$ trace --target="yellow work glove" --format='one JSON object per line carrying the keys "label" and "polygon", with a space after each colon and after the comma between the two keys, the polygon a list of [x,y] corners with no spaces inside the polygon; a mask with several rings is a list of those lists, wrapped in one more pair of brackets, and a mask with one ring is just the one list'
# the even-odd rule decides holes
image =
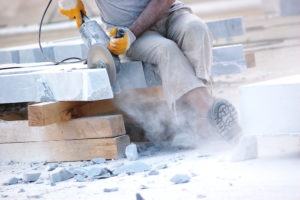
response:
{"label": "yellow work glove", "polygon": [[82,13],[86,14],[86,9],[85,11],[84,5],[81,0],[60,0],[59,3],[59,9],[60,13],[66,16],[70,19],[76,19],[77,28],[81,28],[80,27],[82,24]]}
{"label": "yellow work glove", "polygon": [[110,41],[107,47],[110,51],[112,53],[116,55],[124,54],[130,47],[131,45],[136,39],[135,35],[128,29],[124,29],[125,33],[123,37],[119,38],[116,38],[118,30],[118,29],[119,28],[115,27],[111,29],[110,29],[108,33],[110,37]]}

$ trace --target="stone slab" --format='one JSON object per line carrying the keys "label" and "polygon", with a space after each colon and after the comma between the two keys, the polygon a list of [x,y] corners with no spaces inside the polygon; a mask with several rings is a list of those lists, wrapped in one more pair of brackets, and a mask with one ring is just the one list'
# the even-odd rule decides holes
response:
{"label": "stone slab", "polygon": [[231,39],[236,36],[239,36],[245,34],[245,28],[242,17],[238,17],[234,18],[231,18],[219,20],[210,21],[206,22],[207,25],[209,29],[212,34],[214,39],[219,39],[223,38],[227,39]]}
{"label": "stone slab", "polygon": [[72,70],[68,71],[64,70],[45,70],[22,74],[0,75],[0,103],[34,102],[61,101],[89,101],[107,99],[113,98],[113,94],[107,73],[105,69],[80,69],[76,70]]}
{"label": "stone slab", "polygon": [[253,135],[300,135],[300,125],[299,121],[300,117],[300,108],[299,104],[300,100],[300,75],[291,76],[243,86],[239,88],[240,113],[241,117],[241,122],[244,134]]}
{"label": "stone slab", "polygon": [[[69,40],[64,40],[46,44],[42,44],[45,54],[51,59],[56,61],[60,61],[66,58],[73,57],[86,58],[88,50],[80,38],[73,38]],[[37,44],[34,45],[30,45],[18,47],[4,49],[0,49],[0,64],[17,63],[24,63],[45,62],[49,61],[42,55]],[[244,25],[242,17],[235,17],[237,18],[232,18],[210,21],[207,22],[207,25],[213,35],[214,39],[219,39],[221,38],[230,39],[236,36],[243,35],[245,31]]]}
{"label": "stone slab", "polygon": [[300,15],[300,1],[298,0],[280,0],[280,12],[281,16],[287,16]]}
{"label": "stone slab", "polygon": [[245,56],[244,55],[243,45],[233,45],[229,46],[217,47],[213,48],[213,61],[212,72],[212,76],[215,76],[229,74],[240,73],[246,70],[247,69]]}

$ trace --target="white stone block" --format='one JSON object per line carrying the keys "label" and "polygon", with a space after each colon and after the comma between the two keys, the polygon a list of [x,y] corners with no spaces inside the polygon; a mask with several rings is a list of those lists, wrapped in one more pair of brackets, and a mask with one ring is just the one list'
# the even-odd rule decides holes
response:
{"label": "white stone block", "polygon": [[0,75],[0,103],[34,102],[57,101],[89,101],[107,99],[113,98],[113,94],[107,73],[105,69],[80,69],[71,71],[63,70],[45,70],[22,74]]}
{"label": "white stone block", "polygon": [[299,104],[300,100],[300,75],[291,76],[243,86],[239,88],[240,111],[242,128],[245,134],[262,135],[300,135],[300,108]]}

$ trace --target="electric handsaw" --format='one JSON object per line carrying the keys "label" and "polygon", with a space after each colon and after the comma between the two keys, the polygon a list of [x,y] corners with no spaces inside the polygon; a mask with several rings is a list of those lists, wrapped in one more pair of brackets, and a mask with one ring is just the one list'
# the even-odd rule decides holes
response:
{"label": "electric handsaw", "polygon": [[[99,24],[95,21],[90,19],[82,12],[82,24],[79,31],[80,31],[81,37],[85,44],[89,48],[88,53],[87,62],[88,68],[106,68],[112,88],[116,85],[116,75],[119,68],[120,62],[119,57],[111,53],[107,48],[107,46],[110,40],[109,36],[106,33]],[[118,29],[116,37],[117,38],[123,37],[126,32],[122,29]]]}

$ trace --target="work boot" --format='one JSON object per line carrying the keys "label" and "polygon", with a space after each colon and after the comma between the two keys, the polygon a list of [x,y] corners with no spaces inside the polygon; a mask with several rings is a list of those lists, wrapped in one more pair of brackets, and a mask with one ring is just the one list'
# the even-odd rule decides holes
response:
{"label": "work boot", "polygon": [[241,129],[238,123],[238,119],[237,112],[235,108],[231,103],[224,99],[216,99],[210,109],[208,113],[208,120],[221,136],[228,141],[235,139],[233,138],[237,138],[240,133]]}

